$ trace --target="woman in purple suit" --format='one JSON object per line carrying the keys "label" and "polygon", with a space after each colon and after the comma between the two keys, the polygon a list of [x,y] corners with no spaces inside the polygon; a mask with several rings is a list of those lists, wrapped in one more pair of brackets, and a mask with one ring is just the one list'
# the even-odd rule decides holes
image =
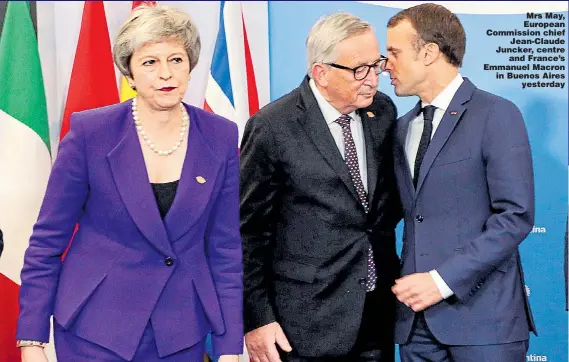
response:
{"label": "woman in purple suit", "polygon": [[[136,99],[115,105],[73,114],[69,133],[61,142],[40,213],[25,258],[22,279],[17,337],[24,362],[47,362],[42,346],[49,340],[50,316],[54,316],[54,337],[58,362],[104,361],[185,362],[203,361],[205,337],[211,332],[214,352],[224,362],[235,361],[243,350],[242,299],[242,256],[239,229],[238,160],[238,131],[235,123],[181,102],[187,89],[191,69],[195,68],[200,51],[200,40],[197,28],[186,14],[178,10],[159,6],[137,9],[122,27],[114,46],[115,63],[137,92]],[[63,263],[61,259],[77,222],[79,227]]]}

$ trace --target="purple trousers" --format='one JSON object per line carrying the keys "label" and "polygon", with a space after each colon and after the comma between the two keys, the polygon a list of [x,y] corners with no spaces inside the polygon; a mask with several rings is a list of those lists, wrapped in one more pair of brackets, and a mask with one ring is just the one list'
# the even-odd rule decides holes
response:
{"label": "purple trousers", "polygon": [[[123,362],[127,361],[111,351],[105,348],[81,338],[70,331],[66,331],[63,327],[54,322],[54,340],[56,353],[58,362],[81,362],[86,361],[109,362]],[[149,322],[144,332],[139,345],[131,362],[204,362],[205,338],[193,346],[162,358],[158,356],[153,330]]]}

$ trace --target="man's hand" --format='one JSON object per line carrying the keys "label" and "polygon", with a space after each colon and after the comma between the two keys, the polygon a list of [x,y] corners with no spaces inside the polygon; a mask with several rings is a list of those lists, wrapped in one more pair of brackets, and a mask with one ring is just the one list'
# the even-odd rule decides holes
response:
{"label": "man's hand", "polygon": [[279,354],[275,345],[276,342],[282,350],[289,353],[292,349],[280,325],[276,322],[271,323],[253,330],[245,335],[245,342],[249,356],[252,362],[281,362]]}
{"label": "man's hand", "polygon": [[43,348],[39,346],[28,346],[24,347],[21,347],[21,356],[22,362],[48,362],[48,360],[45,353],[44,348]]}
{"label": "man's hand", "polygon": [[440,302],[443,298],[437,286],[429,273],[415,273],[403,277],[395,281],[396,284],[392,287],[392,291],[396,296],[398,300],[414,310],[416,312],[422,311],[431,306]]}

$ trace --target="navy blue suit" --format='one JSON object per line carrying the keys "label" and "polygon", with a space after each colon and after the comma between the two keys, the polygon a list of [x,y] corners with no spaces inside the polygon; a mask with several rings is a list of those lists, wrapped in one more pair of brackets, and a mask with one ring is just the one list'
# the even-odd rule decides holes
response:
{"label": "navy blue suit", "polygon": [[[402,256],[402,275],[436,270],[454,293],[451,297],[425,310],[421,317],[436,340],[443,345],[471,346],[504,344],[528,340],[530,331],[536,332],[524,286],[524,278],[518,250],[518,246],[532,230],[534,219],[534,190],[531,151],[523,118],[517,107],[509,101],[476,88],[467,78],[464,82],[455,94],[434,135],[421,165],[417,186],[415,191],[405,151],[405,141],[409,124],[419,112],[420,104],[398,120],[395,134],[394,151],[396,176],[404,212],[405,229]],[[396,317],[395,342],[403,345],[409,341],[417,313],[398,302]]]}

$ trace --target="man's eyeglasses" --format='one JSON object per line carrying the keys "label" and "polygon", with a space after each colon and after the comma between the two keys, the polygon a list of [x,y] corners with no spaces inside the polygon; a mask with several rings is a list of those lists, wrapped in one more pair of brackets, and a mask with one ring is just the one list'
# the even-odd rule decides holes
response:
{"label": "man's eyeglasses", "polygon": [[370,65],[365,64],[352,68],[337,64],[333,63],[324,63],[335,68],[340,69],[352,71],[354,75],[355,80],[363,80],[368,76],[370,69],[374,69],[376,75],[381,74],[385,69],[388,58],[382,55],[379,60],[374,63]]}

